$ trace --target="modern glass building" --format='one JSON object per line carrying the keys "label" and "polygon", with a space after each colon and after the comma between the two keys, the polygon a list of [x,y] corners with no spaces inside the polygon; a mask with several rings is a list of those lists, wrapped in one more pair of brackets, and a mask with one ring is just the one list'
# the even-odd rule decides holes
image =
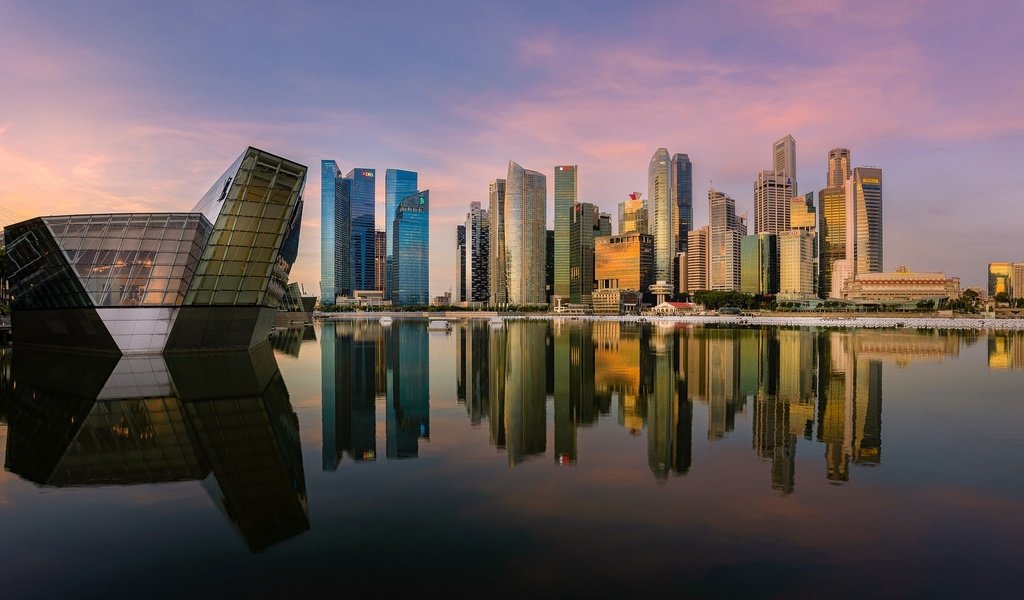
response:
{"label": "modern glass building", "polygon": [[467,284],[466,243],[466,225],[456,225],[456,258],[455,262],[456,270],[456,295],[454,299],[457,303],[466,301],[467,295]]}
{"label": "modern glass building", "polygon": [[565,165],[555,167],[554,174],[554,218],[555,228],[554,269],[555,281],[554,294],[567,299],[570,295],[570,224],[572,220],[574,207],[578,201],[578,170],[576,165]]}
{"label": "modern glass building", "polygon": [[852,174],[851,169],[851,157],[850,150],[845,148],[835,148],[829,151],[828,158],[828,166],[826,184],[827,187],[842,187]]}
{"label": "modern glass building", "polygon": [[[390,265],[393,260],[394,251],[393,234],[393,224],[397,207],[400,201],[406,197],[418,191],[418,172],[395,169],[387,169],[385,183],[385,205],[386,259]],[[385,286],[385,299],[390,299],[390,287]],[[387,281],[390,282],[390,267],[389,267]]]}
{"label": "modern glass building", "polygon": [[374,282],[374,289],[378,291],[384,291],[386,287],[387,268],[386,267],[386,231],[375,230],[375,256],[374,267],[375,271]]}
{"label": "modern glass building", "polygon": [[490,282],[489,303],[493,306],[499,306],[508,302],[508,275],[506,255],[504,227],[505,218],[504,211],[506,184],[506,179],[497,179],[489,183],[489,191],[490,247],[491,253],[489,269]]}
{"label": "modern glass building", "polygon": [[654,236],[655,250],[655,280],[671,284],[674,272],[673,263],[676,252],[676,236],[678,232],[678,222],[675,215],[676,209],[675,199],[671,197],[672,187],[671,159],[666,148],[659,148],[652,157],[648,171],[648,213],[650,220],[650,233]]}
{"label": "modern glass building", "polygon": [[351,270],[349,261],[351,229],[350,225],[351,181],[342,178],[336,161],[324,159],[321,163],[321,304],[334,304],[337,296],[350,293],[351,287],[350,274]]}
{"label": "modern glass building", "polygon": [[397,206],[393,225],[395,248],[393,267],[393,277],[392,302],[397,305],[428,305],[429,298],[429,191],[425,190],[405,197]]}
{"label": "modern glass building", "polygon": [[39,217],[4,228],[13,299],[15,343],[92,349],[119,353],[155,352],[191,348],[250,348],[266,340],[277,311],[284,301],[289,273],[297,255],[306,167],[254,148],[248,148],[188,213],[132,213]]}
{"label": "modern glass building", "polygon": [[[569,271],[570,287],[568,301],[575,304],[592,304],[592,295],[594,288],[594,263],[595,239],[600,237],[599,209],[591,203],[579,203],[573,207],[570,234],[569,257]],[[556,264],[557,262],[557,230],[556,232]],[[557,271],[556,273],[556,291],[557,289]]]}
{"label": "modern glass building", "polygon": [[858,167],[853,170],[851,178],[847,180],[845,189],[847,225],[846,238],[848,242],[846,248],[846,258],[852,266],[854,277],[860,273],[883,272],[883,222],[882,169],[872,167]]}
{"label": "modern glass building", "polygon": [[631,233],[637,233],[648,234],[648,218],[646,202],[642,198],[642,193],[638,192],[633,192],[628,195],[627,200],[618,204],[618,234],[623,235]]}
{"label": "modern glass building", "polygon": [[744,236],[741,243],[741,283],[740,290],[744,293],[765,295],[779,293],[779,258],[778,236],[774,234],[763,233]]}
{"label": "modern glass building", "polygon": [[489,216],[487,210],[482,209],[480,202],[471,202],[469,211],[466,216],[465,229],[465,247],[461,257],[464,273],[464,301],[486,303],[489,298],[490,279],[489,274],[490,249],[489,228]]}
{"label": "modern glass building", "polygon": [[1011,285],[1012,279],[1013,267],[1011,263],[1007,262],[997,262],[988,264],[988,280],[987,291],[990,298],[1002,293],[1010,294],[1013,286]]}
{"label": "modern glass building", "polygon": [[653,236],[637,233],[623,235],[603,237],[595,239],[595,281],[598,289],[614,289],[629,290],[645,293],[653,282]]}
{"label": "modern glass building", "polygon": [[545,272],[546,250],[546,177],[541,173],[523,168],[510,160],[506,184],[504,210],[504,243],[507,268],[508,302],[515,305],[534,304],[546,304],[544,280],[539,275]]}
{"label": "modern glass building", "polygon": [[822,298],[827,298],[832,294],[835,265],[836,261],[845,260],[846,254],[846,204],[844,187],[829,187],[818,191],[818,251],[819,255],[818,296]]}
{"label": "modern glass building", "polygon": [[349,172],[345,178],[350,181],[351,196],[350,213],[351,217],[350,234],[350,266],[351,292],[358,290],[374,290],[375,220],[375,169],[357,168]]}
{"label": "modern glass building", "polygon": [[739,289],[741,284],[741,250],[742,240],[747,234],[746,222],[735,214],[735,200],[727,195],[712,188],[708,190],[710,223],[708,289],[715,290],[734,291]]}
{"label": "modern glass building", "polygon": [[687,154],[678,153],[673,155],[671,163],[672,179],[672,196],[676,204],[675,216],[677,223],[677,252],[685,252],[687,247],[687,233],[693,229],[693,192],[692,183],[693,179],[692,164]]}

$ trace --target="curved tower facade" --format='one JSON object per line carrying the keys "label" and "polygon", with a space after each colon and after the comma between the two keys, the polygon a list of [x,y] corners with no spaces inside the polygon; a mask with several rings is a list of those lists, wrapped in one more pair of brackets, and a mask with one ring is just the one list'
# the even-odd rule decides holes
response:
{"label": "curved tower facade", "polygon": [[506,185],[504,212],[505,259],[507,263],[507,280],[508,302],[512,304],[546,304],[545,281],[541,275],[546,271],[546,177],[541,173],[523,168],[510,160]]}
{"label": "curved tower facade", "polygon": [[648,216],[650,220],[650,232],[654,237],[654,270],[655,280],[672,283],[673,275],[673,261],[676,250],[677,221],[675,217],[676,207],[675,199],[671,197],[672,185],[671,158],[666,148],[659,148],[654,154],[650,162],[648,172]]}

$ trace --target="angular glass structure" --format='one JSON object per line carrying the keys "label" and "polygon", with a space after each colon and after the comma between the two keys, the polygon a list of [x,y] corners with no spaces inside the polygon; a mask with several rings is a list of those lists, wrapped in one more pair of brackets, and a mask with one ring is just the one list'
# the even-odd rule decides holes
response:
{"label": "angular glass structure", "polygon": [[351,291],[362,290],[373,290],[375,273],[375,169],[358,168],[351,170],[345,178],[350,181],[351,196],[350,213],[350,265]]}
{"label": "angular glass structure", "polygon": [[397,305],[426,305],[429,301],[428,283],[429,273],[429,191],[425,190],[405,197],[398,205],[394,222],[395,248],[393,271],[394,287],[392,291],[392,302]]}
{"label": "angular glass structure", "polygon": [[395,169],[387,169],[385,181],[385,222],[386,246],[385,251],[387,268],[385,291],[385,299],[391,299],[391,286],[392,268],[394,256],[394,236],[393,225],[398,204],[407,196],[416,193],[418,189],[418,172]]}
{"label": "angular glass structure", "polygon": [[265,340],[275,313],[284,304],[289,273],[297,255],[306,167],[254,148],[248,148],[188,213],[145,213],[56,216],[37,218],[9,226],[4,231],[9,260],[15,343],[43,346],[77,347],[121,353],[133,353],[192,348],[249,348]]}

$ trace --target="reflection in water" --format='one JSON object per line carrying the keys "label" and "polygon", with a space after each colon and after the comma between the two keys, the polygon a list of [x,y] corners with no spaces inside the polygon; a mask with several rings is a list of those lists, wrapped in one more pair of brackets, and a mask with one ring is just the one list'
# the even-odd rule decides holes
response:
{"label": "reflection in water", "polygon": [[374,321],[358,319],[324,323],[321,336],[322,384],[323,470],[335,471],[345,453],[354,461],[373,461],[377,457],[376,428],[376,406],[378,399],[386,405],[386,456],[390,459],[418,457],[419,439],[429,439],[429,365],[428,334],[424,323],[400,319],[386,329]]}
{"label": "reflection in water", "polygon": [[[882,363],[888,361],[902,367],[915,360],[938,360],[959,354],[960,345],[976,338],[934,331],[849,331],[778,328],[690,328],[682,325],[650,326],[632,323],[574,321],[508,321],[500,328],[482,321],[470,320],[456,327],[458,394],[474,427],[487,419],[491,444],[507,452],[510,466],[546,451],[546,404],[542,377],[549,368],[554,416],[554,461],[559,464],[575,464],[579,459],[578,430],[611,413],[612,400],[616,400],[616,422],[634,436],[646,429],[648,465],[659,482],[691,469],[695,405],[704,405],[707,439],[712,442],[728,437],[735,428],[737,415],[751,409],[752,447],[755,456],[770,465],[770,486],[787,495],[794,490],[798,439],[823,444],[825,478],[834,482],[848,481],[850,464],[869,466],[881,463]],[[993,343],[1005,354],[1019,335],[1003,336],[990,336],[990,365]]]}
{"label": "reflection in water", "polygon": [[990,369],[1024,369],[1024,332],[1018,331],[994,331],[988,337],[988,365]]}
{"label": "reflection in water", "polygon": [[316,341],[316,335],[314,327],[307,325],[292,325],[285,328],[279,328],[274,330],[271,335],[271,341],[273,348],[287,355],[298,358],[301,345],[303,341]]}
{"label": "reflection in water", "polygon": [[233,522],[254,552],[308,530],[309,524],[297,420],[270,346],[265,344],[249,352],[192,355],[115,357],[91,355],[68,355],[17,347],[13,353],[16,390],[10,405],[5,468],[37,484],[53,487],[146,484],[198,479],[224,513]]}

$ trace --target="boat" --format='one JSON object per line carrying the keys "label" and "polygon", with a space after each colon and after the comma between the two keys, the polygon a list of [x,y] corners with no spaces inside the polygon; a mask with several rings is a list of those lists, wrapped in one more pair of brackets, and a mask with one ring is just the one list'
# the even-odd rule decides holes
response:
{"label": "boat", "polygon": [[432,319],[429,323],[427,329],[431,331],[450,332],[452,328],[451,324],[449,321],[442,319]]}
{"label": "boat", "polygon": [[388,326],[392,324],[393,320],[391,317],[387,316],[382,316],[379,321],[382,326]]}

